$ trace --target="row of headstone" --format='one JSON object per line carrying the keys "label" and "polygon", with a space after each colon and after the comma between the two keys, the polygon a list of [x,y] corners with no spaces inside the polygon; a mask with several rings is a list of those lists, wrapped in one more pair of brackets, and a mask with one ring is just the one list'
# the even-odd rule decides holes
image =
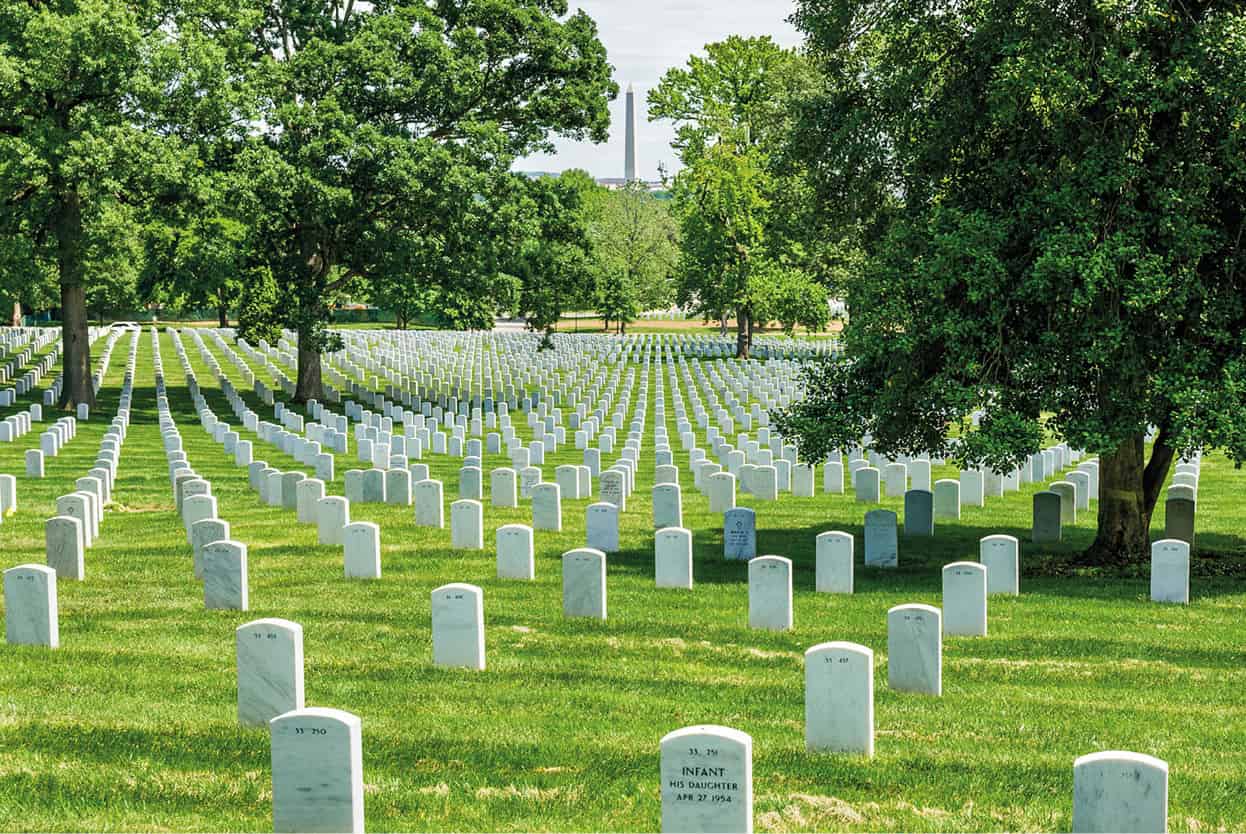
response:
{"label": "row of headstone", "polygon": [[[662,832],[753,832],[753,740],[748,734],[733,728],[715,725],[695,725],[674,731],[661,738],[659,770]],[[1079,757],[1073,764],[1072,832],[1167,832],[1168,792],[1168,764],[1148,755],[1125,751],[1106,751]],[[850,724],[859,723],[863,710],[859,699],[866,694],[859,688],[819,700],[816,707],[826,710],[828,721],[818,732],[829,732],[832,743],[847,740],[855,745],[847,752],[862,752]],[[863,658],[851,644],[823,644],[808,650],[813,653],[814,669],[830,681],[841,671],[860,679],[861,668],[873,658]],[[841,728],[831,723],[841,718],[846,724]],[[846,709],[842,714],[831,713],[836,709]]]}

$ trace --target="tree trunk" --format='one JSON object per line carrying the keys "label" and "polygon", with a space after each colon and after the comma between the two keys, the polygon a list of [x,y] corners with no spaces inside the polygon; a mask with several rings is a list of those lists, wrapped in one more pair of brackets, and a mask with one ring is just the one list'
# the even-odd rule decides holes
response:
{"label": "tree trunk", "polygon": [[83,233],[80,199],[76,191],[66,191],[56,205],[52,226],[57,242],[57,258],[61,295],[63,374],[62,389],[58,404],[62,408],[71,410],[84,403],[93,408],[95,404],[95,395],[92,383],[88,312],[85,291],[82,247]]}
{"label": "tree trunk", "polygon": [[15,300],[13,304],[11,322],[11,326],[16,327],[22,327],[22,307],[21,302]]}
{"label": "tree trunk", "polygon": [[1162,430],[1153,447],[1150,462],[1145,461],[1145,438],[1141,433],[1128,439],[1115,451],[1100,454],[1099,479],[1098,530],[1095,541],[1082,556],[1083,563],[1098,565],[1145,563],[1149,558],[1149,532],[1152,514],[1173,459],[1174,450],[1168,446],[1165,434]]}
{"label": "tree trunk", "polygon": [[303,346],[313,341],[300,332],[299,337],[298,354],[297,383],[294,398],[295,402],[304,403],[312,399],[324,402],[324,398],[321,368],[321,354],[315,350],[306,350]]}
{"label": "tree trunk", "polygon": [[720,320],[720,338],[724,338],[727,336],[728,328],[728,317],[726,313],[723,313]]}
{"label": "tree trunk", "polygon": [[85,289],[81,283],[71,285],[61,284],[63,358],[63,385],[59,402],[60,407],[69,410],[75,409],[78,404],[84,403],[93,408],[95,404],[95,394],[91,377],[91,360]]}
{"label": "tree trunk", "polygon": [[737,309],[737,345],[736,358],[744,359],[748,359],[751,346],[751,316],[745,309]]}
{"label": "tree trunk", "polygon": [[228,327],[228,306],[226,301],[222,299],[218,303],[217,307],[219,327],[223,329]]}

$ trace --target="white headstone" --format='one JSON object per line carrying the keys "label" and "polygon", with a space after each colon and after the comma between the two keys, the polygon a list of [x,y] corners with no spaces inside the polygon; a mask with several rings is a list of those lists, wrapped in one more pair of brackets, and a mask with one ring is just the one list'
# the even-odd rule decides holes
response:
{"label": "white headstone", "polygon": [[898,534],[896,513],[890,510],[877,509],[866,512],[864,526],[864,545],[865,551],[864,562],[867,567],[876,567],[893,568],[898,566]]}
{"label": "white headstone", "polygon": [[591,548],[580,548],[563,553],[562,560],[563,611],[565,617],[587,617],[606,619],[607,606],[606,585],[606,555],[602,551]]}
{"label": "white headstone", "polygon": [[252,621],[236,628],[237,708],[239,722],[245,725],[266,725],[274,718],[288,711],[302,709],[304,705],[303,631],[299,624],[278,617]]}
{"label": "white headstone", "polygon": [[788,558],[777,556],[761,556],[750,561],[748,570],[749,586],[749,628],[772,630],[787,630],[792,628],[792,563]]}
{"label": "white headstone", "polygon": [[45,548],[47,565],[55,571],[59,579],[84,580],[84,540],[82,524],[78,519],[70,516],[57,516],[45,521]]}
{"label": "white headstone", "polygon": [[534,552],[532,528],[521,524],[509,524],[498,527],[495,534],[497,553],[497,577],[502,578],[529,580],[534,579]]}
{"label": "white headstone", "polygon": [[854,540],[851,534],[840,531],[828,531],[818,535],[815,540],[815,587],[817,592],[852,594],[854,590]]}
{"label": "white headstone", "polygon": [[444,528],[444,516],[443,487],[441,481],[433,479],[426,479],[416,483],[414,488],[415,498],[415,524],[418,526]]}
{"label": "white headstone", "polygon": [[937,608],[920,604],[907,604],[894,607],[888,611],[888,655],[887,660],[889,685],[892,689],[941,696],[941,681],[942,629],[940,612]]}
{"label": "white headstone", "polygon": [[318,542],[323,545],[343,545],[343,530],[350,522],[350,505],[348,499],[340,496],[328,496],[317,502],[316,511],[316,520],[318,531]]}
{"label": "white headstone", "polygon": [[655,534],[655,585],[660,588],[677,588],[690,589],[693,585],[692,534],[690,530],[676,526],[658,529]]}
{"label": "white headstone", "polygon": [[606,502],[598,502],[588,506],[586,512],[586,539],[588,548],[606,553],[613,553],[619,551],[619,509],[616,505]]}
{"label": "white headstone", "polygon": [[1104,751],[1080,757],[1074,761],[1072,832],[1137,832],[1141,834],[1167,832],[1168,792],[1168,766],[1166,762],[1148,755],[1125,751]]}
{"label": "white headstone", "polygon": [[461,667],[480,670],[485,668],[484,624],[483,619],[483,591],[478,586],[462,583],[450,583],[432,591],[432,622],[433,664],[440,667]]}
{"label": "white headstone", "polygon": [[987,594],[996,594],[1019,595],[1019,542],[1015,537],[1000,534],[983,537],[980,541],[980,561],[987,570]]}
{"label": "white headstone", "polygon": [[273,822],[274,832],[281,834],[296,832],[337,832],[341,834],[361,834],[364,830],[361,723],[357,716],[335,709],[305,708],[283,714],[270,721]]}
{"label": "white headstone", "polygon": [[660,741],[661,829],[664,834],[713,832],[717,834],[751,834],[753,829],[752,740],[749,735],[735,729],[712,725],[698,725],[675,730]]}
{"label": "white headstone", "polygon": [[380,529],[377,524],[370,522],[354,522],[345,526],[342,531],[344,554],[344,570],[346,578],[380,579],[381,575]]}
{"label": "white headstone", "polygon": [[246,611],[249,606],[247,555],[247,545],[231,540],[223,540],[204,545],[202,552],[205,607],[209,609],[230,609]]}
{"label": "white headstone", "polygon": [[3,574],[6,641],[10,644],[34,645],[59,648],[59,635],[57,585],[57,571],[47,565],[25,564],[5,570]]}
{"label": "white headstone", "polygon": [[863,754],[868,757],[874,754],[874,720],[873,651],[865,646],[848,642],[826,642],[811,647],[805,653],[805,736],[807,750]]}
{"label": "white headstone", "polygon": [[480,550],[484,548],[483,535],[483,506],[479,501],[470,499],[461,499],[452,503],[450,508],[451,524],[451,547],[455,549]]}
{"label": "white headstone", "polygon": [[1150,594],[1152,601],[1189,604],[1190,547],[1187,542],[1176,539],[1163,539],[1153,543],[1151,547],[1151,563]]}
{"label": "white headstone", "polygon": [[976,562],[961,561],[948,564],[942,569],[943,593],[942,618],[944,635],[987,636],[987,567]]}
{"label": "white headstone", "polygon": [[660,529],[668,527],[680,527],[682,523],[682,511],[681,488],[677,483],[666,483],[654,486],[652,497],[653,521],[655,529]]}
{"label": "white headstone", "polygon": [[532,504],[533,528],[538,530],[561,531],[561,489],[557,483],[540,483],[533,487],[531,496]]}

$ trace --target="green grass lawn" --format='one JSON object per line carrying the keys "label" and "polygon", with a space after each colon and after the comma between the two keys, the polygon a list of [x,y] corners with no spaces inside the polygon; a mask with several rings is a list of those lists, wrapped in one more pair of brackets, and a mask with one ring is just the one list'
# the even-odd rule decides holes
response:
{"label": "green grass lawn", "polygon": [[[99,543],[86,554],[86,582],[59,582],[61,648],[0,647],[0,830],[271,830],[269,732],[238,727],[235,714],[234,628],[258,617],[288,617],[304,627],[307,704],[347,710],[361,716],[368,830],[654,830],[659,822],[658,742],[666,732],[695,723],[717,723],[744,730],[754,738],[755,819],[758,830],[1067,830],[1071,822],[1073,759],[1092,751],[1128,748],[1169,762],[1171,830],[1246,829],[1246,587],[1246,481],[1224,458],[1205,458],[1199,502],[1199,543],[1189,607],[1150,604],[1146,577],[1072,571],[1068,557],[1093,539],[1093,514],[1085,514],[1062,545],[1042,551],[1027,543],[1032,485],[938,527],[935,539],[900,539],[900,569],[886,572],[860,568],[863,507],[848,494],[757,504],[759,552],[788,556],[795,562],[795,628],[783,634],[748,630],[746,565],[721,560],[721,522],[694,487],[679,450],[685,525],[695,532],[695,590],[655,590],[649,489],[653,476],[652,407],[635,491],[622,518],[622,552],[608,559],[608,621],[566,620],[561,615],[560,554],[584,543],[586,501],[563,501],[563,532],[536,532],[536,581],[496,580],[492,530],[507,522],[531,523],[530,509],[486,509],[485,552],[451,552],[449,530],[415,528],[411,508],[354,505],[351,518],[382,525],[382,580],[344,580],[341,549],[317,545],[315,530],[248,491],[245,473],[200,429],[170,339],[160,336],[170,399],[193,468],[212,481],[222,515],[249,549],[250,612],[207,611],[172,497],[157,426],[149,332],[141,334],[131,427]],[[886,687],[886,610],[902,602],[940,603],[940,565],[976,556],[979,537],[1003,531],[1023,540],[1021,597],[990,599],[990,637],[945,639],[942,698],[893,693]],[[828,639],[856,641],[875,650],[877,755],[872,760],[804,751],[802,652]],[[19,510],[0,525],[5,567],[43,560],[43,522],[94,460],[100,437],[116,409],[130,336],[116,346],[99,406],[39,482],[23,477],[22,454],[38,444],[36,433],[0,448],[0,470],[18,475]],[[430,591],[455,580],[484,588],[487,670],[478,673],[431,666]],[[814,536],[832,528],[857,534],[857,592],[850,597],[813,593]],[[211,408],[237,423],[189,338],[183,340]],[[457,497],[457,464],[438,455],[424,459],[444,482],[447,503]],[[279,468],[309,470],[238,427],[260,458]],[[359,467],[352,452],[339,458],[329,494],[343,494],[342,473]],[[570,443],[543,468],[581,459]],[[510,464],[502,455],[488,455],[483,469]],[[232,365],[217,351],[223,370],[239,381]]]}

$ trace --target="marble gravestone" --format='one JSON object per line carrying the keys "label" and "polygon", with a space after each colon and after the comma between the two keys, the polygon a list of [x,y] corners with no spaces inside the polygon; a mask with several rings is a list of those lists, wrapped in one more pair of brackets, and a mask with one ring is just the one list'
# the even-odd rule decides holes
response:
{"label": "marble gravestone", "polygon": [[952,479],[942,479],[935,482],[933,493],[933,516],[935,520],[945,519],[950,520],[959,520],[961,516],[960,505],[960,481]]}
{"label": "marble gravestone", "polygon": [[811,647],[805,653],[805,736],[807,750],[858,754],[870,757],[874,755],[874,698],[873,651],[865,646],[848,642],[826,642]]}
{"label": "marble gravestone", "polygon": [[894,607],[888,611],[887,661],[889,686],[896,690],[941,696],[942,623],[939,609],[923,604],[907,604]]}
{"label": "marble gravestone", "polygon": [[1152,601],[1183,604],[1189,604],[1190,547],[1187,542],[1177,539],[1163,539],[1152,543],[1151,551],[1150,597]]}
{"label": "marble gravestone", "polygon": [[483,619],[483,590],[477,586],[464,583],[451,583],[433,590],[431,594],[433,662],[435,666],[451,668],[457,667],[481,670],[485,668],[484,624]]}
{"label": "marble gravestone", "polygon": [[586,510],[586,539],[588,549],[608,553],[619,552],[619,507],[609,502],[598,502],[588,506]]}
{"label": "marble gravestone", "polygon": [[710,505],[710,512],[717,513],[724,513],[736,506],[736,480],[734,475],[728,472],[717,472],[707,477],[707,494]]}
{"label": "marble gravestone", "polygon": [[3,574],[6,642],[12,645],[33,645],[55,648],[59,648],[59,631],[57,585],[57,570],[45,565],[25,564],[5,570]]}
{"label": "marble gravestone", "polygon": [[483,535],[483,506],[480,501],[469,499],[461,499],[452,503],[450,508],[451,524],[451,545],[452,549],[479,550],[484,548]]}
{"label": "marble gravestone", "polygon": [[533,528],[520,524],[509,524],[498,527],[495,534],[497,557],[497,578],[529,580],[534,579],[534,557]]}
{"label": "marble gravestone", "polygon": [[857,470],[852,479],[857,502],[878,503],[880,499],[880,473],[878,469],[871,467],[864,467]]}
{"label": "marble gravestone", "polygon": [[987,636],[987,568],[980,563],[963,561],[947,564],[942,571],[943,593],[942,613],[943,633],[950,636]]}
{"label": "marble gravestone", "polygon": [[1166,762],[1148,755],[1126,751],[1104,751],[1080,757],[1074,761],[1072,832],[1167,832],[1168,766]]}
{"label": "marble gravestone", "polygon": [[284,713],[270,721],[273,827],[276,834],[293,834],[297,832],[335,832],[341,834],[364,834],[361,722],[357,716],[340,710],[312,707]]}
{"label": "marble gravestone", "polygon": [[45,552],[47,565],[55,571],[59,579],[84,580],[84,539],[81,522],[76,518],[69,516],[56,516],[45,521]]}
{"label": "marble gravestone", "polygon": [[653,488],[652,501],[653,523],[656,530],[669,527],[680,527],[682,523],[682,512],[681,489],[679,485],[675,483],[659,484]]}
{"label": "marble gravestone", "polygon": [[266,725],[280,714],[304,708],[303,630],[299,624],[281,618],[268,618],[252,621],[236,628],[237,706],[238,721],[244,725]]}
{"label": "marble gravestone", "polygon": [[716,834],[733,834],[753,831],[752,738],[741,731],[716,725],[697,725],[673,731],[662,738],[660,744],[661,831],[665,834],[712,832]]}
{"label": "marble gravestone", "polygon": [[192,566],[195,579],[203,579],[203,548],[211,542],[230,540],[230,528],[229,523],[217,518],[211,518],[198,521],[191,527],[190,538],[192,549]]}
{"label": "marble gravestone", "polygon": [[655,534],[655,587],[691,589],[693,585],[692,537],[691,530],[675,526],[658,529]]}
{"label": "marble gravestone", "polygon": [[823,465],[823,491],[827,494],[843,494],[844,490],[843,467],[842,463],[837,460],[828,462]]}
{"label": "marble gravestone", "polygon": [[1077,520],[1077,489],[1073,483],[1066,481],[1056,481],[1048,485],[1048,490],[1060,495],[1061,523],[1069,525],[1075,524]]}
{"label": "marble gravestone", "polygon": [[977,470],[962,470],[959,477],[960,491],[960,506],[981,507],[985,505],[985,495],[983,473]]}
{"label": "marble gravestone", "polygon": [[412,502],[412,489],[410,472],[404,468],[397,468],[385,470],[385,503],[400,506],[409,506]]}
{"label": "marble gravestone", "polygon": [[1032,541],[1037,544],[1060,542],[1062,537],[1061,510],[1062,499],[1060,495],[1051,491],[1038,491],[1033,496],[1033,512]]}
{"label": "marble gravestone", "polygon": [[888,463],[883,471],[884,478],[885,496],[892,498],[900,498],[908,491],[908,468],[905,463]]}
{"label": "marble gravestone", "polygon": [[865,513],[864,531],[865,565],[869,567],[893,568],[898,566],[898,537],[896,513],[890,510],[877,509]]}
{"label": "marble gravestone", "polygon": [[376,579],[381,578],[380,528],[376,523],[360,521],[346,525],[342,531],[344,554],[344,573],[347,578]]}
{"label": "marble gravestone", "polygon": [[854,590],[854,540],[851,534],[839,531],[828,531],[818,535],[815,540],[815,591],[821,593],[833,593],[852,594]]}
{"label": "marble gravestone", "polygon": [[230,609],[244,611],[248,610],[249,603],[247,559],[247,548],[245,544],[229,539],[206,544],[202,549],[203,575],[205,609]]}
{"label": "marble gravestone", "polygon": [[792,606],[792,563],[788,558],[777,556],[763,556],[750,560],[748,568],[749,628],[769,630],[791,630],[793,621]]}
{"label": "marble gravestone", "polygon": [[625,473],[616,469],[610,469],[601,473],[600,480],[600,493],[601,501],[615,505],[621,511],[626,511],[626,481],[627,477]]}
{"label": "marble gravestone", "polygon": [[335,545],[339,546],[343,544],[343,536],[342,532],[346,526],[350,524],[350,505],[348,499],[340,496],[327,496],[316,503],[316,519],[318,535],[318,542],[322,545]]}
{"label": "marble gravestone", "polygon": [[1193,547],[1195,532],[1195,519],[1196,505],[1195,501],[1188,498],[1178,497],[1169,497],[1165,502],[1165,538],[1180,540]]}
{"label": "marble gravestone", "polygon": [[980,540],[979,560],[986,569],[987,575],[987,594],[1019,595],[1019,542],[1014,536],[998,534],[984,537]]}
{"label": "marble gravestone", "polygon": [[510,508],[518,506],[517,474],[514,469],[507,467],[503,467],[490,470],[490,497],[492,506],[499,508]]}
{"label": "marble gravestone", "polygon": [[934,535],[933,510],[933,493],[920,489],[911,489],[904,494],[904,530],[906,536],[918,536],[929,537]]}
{"label": "marble gravestone", "polygon": [[444,515],[443,486],[441,481],[433,479],[425,479],[416,483],[414,488],[415,520],[415,525],[425,527],[444,528]]}
{"label": "marble gravestone", "polygon": [[296,518],[298,522],[306,524],[313,524],[317,522],[317,511],[319,501],[325,497],[325,483],[317,478],[305,478],[296,485]]}
{"label": "marble gravestone", "polygon": [[756,515],[753,509],[745,507],[737,507],[727,511],[724,515],[723,534],[724,558],[728,560],[750,560],[756,557],[757,552],[756,535]]}
{"label": "marble gravestone", "polygon": [[537,530],[562,531],[561,511],[561,487],[556,483],[549,483],[543,482],[534,486],[531,492],[533,528]]}
{"label": "marble gravestone", "polygon": [[591,548],[580,548],[563,553],[562,562],[563,611],[565,617],[586,617],[606,620],[607,608],[606,581],[606,554],[599,550]]}

